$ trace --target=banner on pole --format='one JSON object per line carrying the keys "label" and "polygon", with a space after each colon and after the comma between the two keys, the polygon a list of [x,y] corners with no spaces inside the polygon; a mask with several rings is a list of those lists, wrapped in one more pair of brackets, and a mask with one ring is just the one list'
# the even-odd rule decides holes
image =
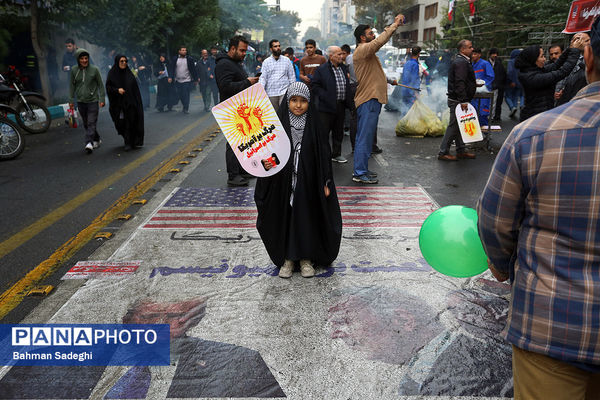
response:
{"label": "banner on pole", "polygon": [[600,14],[600,0],[577,0],[572,2],[565,28],[562,33],[569,34],[574,34],[574,33],[590,31],[595,18]]}

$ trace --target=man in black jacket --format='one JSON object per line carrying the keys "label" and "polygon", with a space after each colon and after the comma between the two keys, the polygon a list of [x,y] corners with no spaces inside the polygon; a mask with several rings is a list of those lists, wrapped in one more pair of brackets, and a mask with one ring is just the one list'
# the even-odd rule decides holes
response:
{"label": "man in black jacket", "polygon": [[[183,108],[183,113],[187,114],[189,111],[190,93],[194,85],[199,82],[195,60],[191,57],[187,55],[187,49],[185,46],[181,46],[178,51],[178,56],[174,57],[171,62],[171,70],[173,71],[174,75],[175,86],[178,98],[182,102]],[[169,77],[169,83],[171,83],[173,79]]]}
{"label": "man in black jacket", "polygon": [[[227,53],[221,53],[217,55],[216,62],[215,75],[221,101],[225,100],[244,90],[257,82],[259,77],[249,77],[243,68],[242,63],[246,55],[249,41],[242,36],[235,36],[229,40],[229,49]],[[226,147],[226,161],[228,176],[228,185],[233,186],[248,186],[248,181],[243,175],[247,175],[241,166],[229,144],[227,142]]]}
{"label": "man in black jacket", "polygon": [[[445,161],[456,161],[459,159],[475,159],[475,154],[466,152],[464,143],[461,136],[455,113],[456,107],[459,106],[465,111],[468,109],[468,105],[473,98],[475,94],[477,86],[475,76],[471,62],[471,56],[473,52],[472,42],[463,38],[457,45],[459,52],[452,63],[448,76],[448,105],[450,109],[450,118],[449,123],[441,144],[438,159]],[[454,140],[456,145],[457,157],[449,154],[450,146]]]}
{"label": "man in black jacket", "polygon": [[321,123],[327,133],[327,143],[330,130],[332,134],[332,140],[331,153],[332,161],[345,164],[348,160],[341,155],[343,136],[343,129],[345,113],[346,108],[352,109],[353,98],[350,87],[347,66],[342,63],[342,51],[340,47],[332,46],[328,48],[329,61],[321,65],[314,71],[311,83],[314,95],[317,99],[317,106],[319,113]]}
{"label": "man in black jacket", "polygon": [[506,84],[506,71],[503,65],[502,60],[498,58],[498,50],[495,48],[491,48],[488,53],[488,59],[494,70],[494,74],[495,78],[492,84],[492,88],[496,93],[495,109],[493,115],[492,122],[501,122],[501,111],[504,98],[504,91]]}

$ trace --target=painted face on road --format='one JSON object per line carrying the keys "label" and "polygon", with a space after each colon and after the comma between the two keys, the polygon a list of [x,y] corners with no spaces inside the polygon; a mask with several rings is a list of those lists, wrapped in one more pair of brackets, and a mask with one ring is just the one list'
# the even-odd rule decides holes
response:
{"label": "painted face on road", "polygon": [[292,113],[297,116],[300,116],[304,114],[308,109],[309,103],[307,99],[303,97],[299,96],[292,96],[289,101],[289,108]]}

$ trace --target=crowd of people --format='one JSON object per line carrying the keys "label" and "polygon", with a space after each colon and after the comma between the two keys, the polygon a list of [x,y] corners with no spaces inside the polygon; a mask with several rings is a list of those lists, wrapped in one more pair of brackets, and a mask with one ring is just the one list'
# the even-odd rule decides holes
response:
{"label": "crowd of people", "polygon": [[[461,137],[455,112],[458,106],[466,112],[479,87],[495,93],[496,105],[492,110],[491,102],[477,102],[482,123],[499,122],[504,98],[512,118],[520,110],[521,123],[511,133],[501,149],[478,205],[480,235],[494,276],[501,281],[510,280],[513,288],[505,338],[513,345],[514,398],[598,398],[600,377],[600,281],[598,269],[600,250],[596,227],[600,225],[596,195],[600,172],[598,153],[600,114],[600,28],[597,20],[589,33],[575,34],[566,50],[554,45],[549,49],[550,61],[546,61],[544,49],[536,45],[512,51],[506,69],[494,48],[488,50],[487,56],[468,39],[459,40],[455,58],[438,58],[437,72],[447,75],[447,103],[451,117],[439,149],[438,160],[447,161],[476,158],[468,151]],[[241,36],[232,37],[225,52],[202,50],[200,60],[193,60],[182,46],[172,60],[161,54],[153,73],[158,81],[156,109],[162,113],[181,101],[183,114],[189,112],[190,90],[199,83],[205,109],[261,82],[292,144],[289,161],[278,174],[256,181],[257,228],[267,251],[282,278],[290,278],[298,263],[302,277],[314,277],[314,265],[328,265],[338,256],[342,225],[331,162],[347,163],[341,152],[345,115],[350,115],[350,138],[353,151],[353,181],[363,184],[377,184],[377,173],[369,169],[370,154],[380,151],[375,140],[381,107],[388,102],[388,84],[401,86],[397,92],[404,110],[415,102],[422,78],[431,79],[419,62],[421,47],[412,47],[400,82],[387,78],[377,53],[405,21],[401,14],[377,37],[370,25],[358,25],[354,32],[356,47],[352,55],[350,45],[329,46],[325,56],[318,54],[314,39],[305,41],[305,54],[299,61],[290,47],[283,50],[279,39],[269,41],[270,56],[248,69],[243,63],[248,50],[248,40]],[[70,74],[71,106],[76,102],[84,123],[88,153],[101,144],[95,121],[108,93],[110,114],[118,133],[123,136],[126,151],[143,145],[144,132],[143,115],[149,101],[144,80],[152,76],[150,68],[132,57],[117,54],[103,86],[101,73],[84,49],[76,49],[65,70]],[[225,154],[229,186],[245,186],[252,177],[244,171],[228,143]],[[449,153],[453,142],[456,148],[456,156]]]}

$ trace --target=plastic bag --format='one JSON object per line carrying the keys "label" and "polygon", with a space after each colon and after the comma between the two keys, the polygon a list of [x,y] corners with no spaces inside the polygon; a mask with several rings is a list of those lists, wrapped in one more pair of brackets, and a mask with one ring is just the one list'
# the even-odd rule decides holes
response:
{"label": "plastic bag", "polygon": [[441,121],[431,109],[418,99],[417,99],[407,113],[398,123],[395,130],[397,136],[423,137],[426,136],[439,136],[444,134],[444,128]]}

